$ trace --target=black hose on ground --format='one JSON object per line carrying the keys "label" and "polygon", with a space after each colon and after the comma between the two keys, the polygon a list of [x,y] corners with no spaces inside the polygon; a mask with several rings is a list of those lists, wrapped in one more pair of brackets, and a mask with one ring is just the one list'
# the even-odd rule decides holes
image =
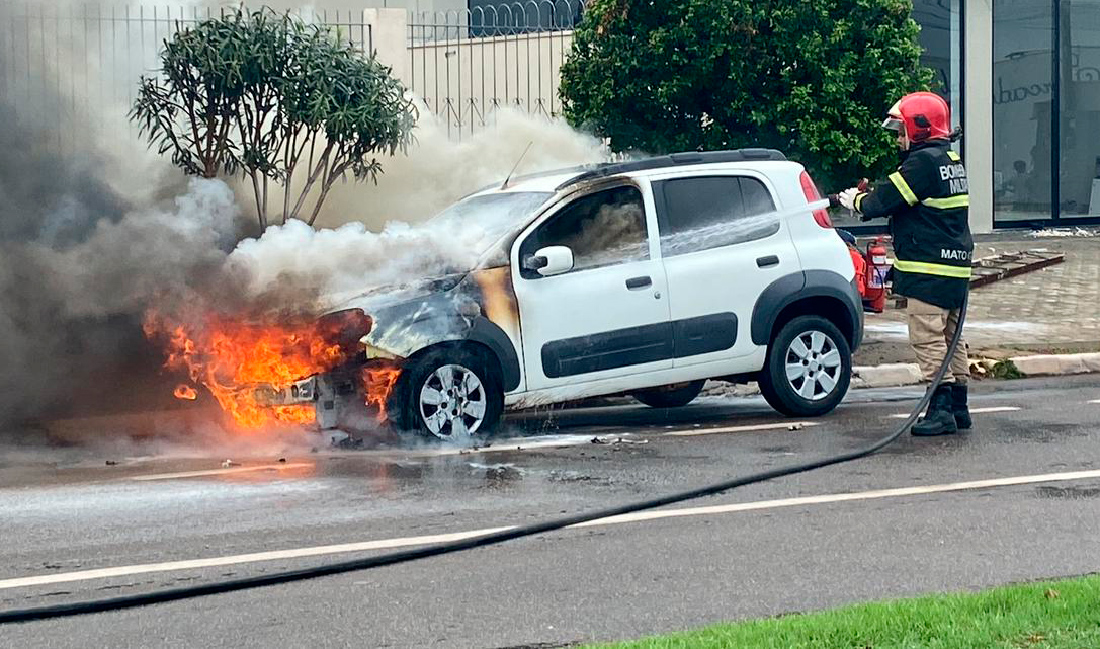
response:
{"label": "black hose on ground", "polygon": [[964,296],[957,327],[942,364],[926,392],[905,421],[894,431],[862,449],[784,468],[770,470],[712,485],[640,502],[518,527],[464,540],[302,569],[132,595],[0,612],[0,624],[16,623],[76,616],[138,607],[153,604],[292,582],[398,564],[497,544],[511,540],[558,530],[581,523],[651,509],[717,494],[739,487],[852,461],[871,455],[897,440],[917,420],[945,375],[960,341],[968,302]]}

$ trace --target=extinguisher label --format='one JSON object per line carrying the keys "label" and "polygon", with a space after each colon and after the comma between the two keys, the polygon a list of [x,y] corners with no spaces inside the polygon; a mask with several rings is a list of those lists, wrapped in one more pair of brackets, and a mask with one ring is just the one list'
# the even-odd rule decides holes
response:
{"label": "extinguisher label", "polygon": [[886,272],[877,268],[872,271],[869,284],[870,288],[883,288],[885,279]]}

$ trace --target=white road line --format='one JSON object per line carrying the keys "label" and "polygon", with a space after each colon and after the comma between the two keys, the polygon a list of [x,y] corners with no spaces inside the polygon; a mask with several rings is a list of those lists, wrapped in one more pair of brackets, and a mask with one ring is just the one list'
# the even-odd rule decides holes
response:
{"label": "white road line", "polygon": [[574,527],[616,524],[678,517],[721,514],[796,506],[899,497],[1022,485],[1047,482],[1061,482],[1096,478],[1100,477],[1100,470],[1085,471],[991,479],[963,482],[869,491],[844,494],[835,494],[701,507],[640,512],[607,518],[580,524]]}
{"label": "white road line", "polygon": [[1090,404],[1100,404],[1100,399],[1095,400],[1089,401]]}
{"label": "white road line", "polygon": [[[466,539],[506,530],[513,527],[502,527],[439,535],[400,538],[199,559],[135,565],[62,573],[46,574],[0,580],[0,590],[158,572],[165,572],[315,556],[436,544]],[[708,516],[749,511],[865,500],[869,500],[1055,482],[1062,482],[1100,478],[1100,470],[1083,471],[1000,478],[942,484],[813,496],[699,507],[650,511],[605,518],[574,526],[583,527],[619,524],[689,516]]]}
{"label": "white road line", "polygon": [[149,481],[168,480],[225,475],[274,470],[281,471],[289,469],[310,468],[316,466],[311,463],[279,463],[281,464],[264,465],[183,472],[133,476],[127,479],[134,481]]}
{"label": "white road line", "polygon": [[0,590],[5,589],[142,574],[195,569],[341,553],[389,549],[452,542],[511,529],[507,527],[439,535],[403,538],[265,552],[201,559],[134,565],[0,580]]}
{"label": "white road line", "polygon": [[[987,407],[985,408],[972,408],[968,410],[972,414],[982,414],[1020,411],[1021,407]],[[888,416],[891,418],[898,419],[905,419],[909,417],[910,413],[899,413]]]}
{"label": "white road line", "polygon": [[[580,435],[571,434],[514,438],[494,440],[491,446],[471,448],[451,447],[401,451],[388,450],[364,453],[370,457],[435,457],[555,449],[592,443],[594,437],[618,437],[614,432]],[[309,468],[314,465],[307,463],[293,463],[180,472],[134,476],[127,479],[135,481],[154,481],[216,476],[270,470],[282,470],[294,468]],[[727,433],[773,430],[817,426],[815,422],[786,422],[781,423],[712,428],[705,428],[664,431],[654,431],[654,436],[692,436]],[[643,435],[648,431],[632,431],[631,436]]]}
{"label": "white road line", "polygon": [[693,436],[741,432],[795,429],[806,427],[816,426],[819,424],[812,422],[786,422],[782,423],[738,426],[717,428],[703,428],[682,430],[663,433],[663,436]]}

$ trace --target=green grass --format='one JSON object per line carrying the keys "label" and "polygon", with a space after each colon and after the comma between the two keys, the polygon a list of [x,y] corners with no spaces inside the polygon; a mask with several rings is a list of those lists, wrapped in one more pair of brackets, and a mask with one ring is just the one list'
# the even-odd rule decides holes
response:
{"label": "green grass", "polygon": [[763,620],[717,625],[696,631],[617,644],[599,646],[619,649],[728,648],[795,649],[1100,649],[1100,575],[1074,579],[1009,586],[975,594],[954,594],[860,604],[821,613],[793,615]]}

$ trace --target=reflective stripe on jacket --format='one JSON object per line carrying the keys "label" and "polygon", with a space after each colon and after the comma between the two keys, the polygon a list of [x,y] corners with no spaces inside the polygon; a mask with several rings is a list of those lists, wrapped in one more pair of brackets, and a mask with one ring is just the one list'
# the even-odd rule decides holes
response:
{"label": "reflective stripe on jacket", "polygon": [[875,184],[872,191],[856,196],[855,207],[865,218],[890,217],[895,257],[893,292],[949,309],[959,308],[968,289],[974,246],[968,223],[968,182],[965,168],[958,154],[951,150],[946,140],[933,140],[915,146],[905,153],[900,168],[886,179]]}

